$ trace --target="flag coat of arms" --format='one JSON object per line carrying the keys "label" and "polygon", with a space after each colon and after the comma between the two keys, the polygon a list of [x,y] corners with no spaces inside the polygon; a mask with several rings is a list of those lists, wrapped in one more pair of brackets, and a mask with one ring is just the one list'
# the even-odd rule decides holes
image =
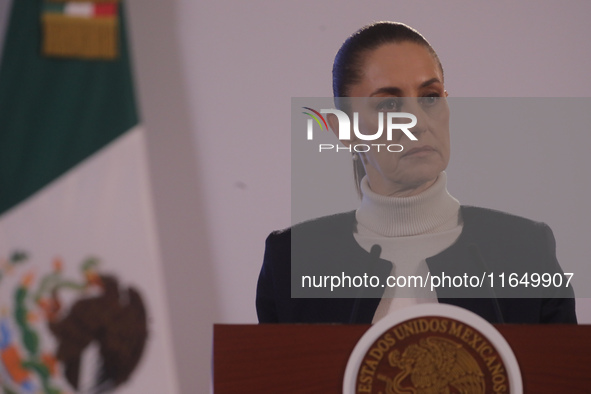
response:
{"label": "flag coat of arms", "polygon": [[[5,27],[0,17],[0,31],[4,31],[0,64],[0,391],[7,393],[177,393],[177,388],[163,281],[164,266],[160,260],[147,163],[145,137],[136,106],[121,2],[70,2],[31,0],[13,0]],[[109,26],[116,26],[116,56],[88,56],[88,52],[65,51],[55,56],[43,50],[48,18],[67,18],[69,13],[78,28],[88,19],[107,18]],[[63,32],[50,40],[74,40]],[[91,23],[92,34],[104,34]],[[113,34],[113,29],[103,29],[105,34]]]}

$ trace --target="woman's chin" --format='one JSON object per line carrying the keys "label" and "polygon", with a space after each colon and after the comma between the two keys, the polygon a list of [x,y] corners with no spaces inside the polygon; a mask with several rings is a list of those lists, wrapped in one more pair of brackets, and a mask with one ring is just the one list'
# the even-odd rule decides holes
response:
{"label": "woman's chin", "polygon": [[404,171],[404,176],[400,177],[400,180],[404,183],[410,185],[422,185],[426,183],[431,183],[435,181],[439,175],[445,168],[445,166],[439,165],[428,165],[424,163],[415,166],[411,166]]}
{"label": "woman's chin", "polygon": [[397,197],[409,197],[420,193],[429,188],[436,180],[440,172],[435,173],[437,174],[425,174],[413,176],[407,176],[403,178],[380,178],[372,182],[371,177],[369,180],[370,187],[375,193],[388,196]]}

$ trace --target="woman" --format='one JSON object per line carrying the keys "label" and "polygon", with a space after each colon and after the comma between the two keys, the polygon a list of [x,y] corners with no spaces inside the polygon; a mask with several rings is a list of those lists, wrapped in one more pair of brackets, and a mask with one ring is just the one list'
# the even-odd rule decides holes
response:
{"label": "woman", "polygon": [[[257,311],[260,322],[312,322],[371,323],[405,306],[425,302],[449,303],[469,309],[491,322],[520,323],[576,323],[573,294],[571,287],[537,288],[527,294],[499,288],[500,284],[483,286],[466,286],[465,278],[498,279],[499,275],[514,273],[520,278],[532,272],[563,275],[556,259],[552,232],[546,225],[500,212],[481,208],[461,206],[447,191],[445,170],[450,158],[449,113],[442,66],[436,53],[423,36],[403,23],[380,22],[363,28],[347,39],[336,56],[333,68],[333,88],[336,107],[349,114],[358,112],[358,129],[371,135],[379,127],[376,113],[401,112],[416,115],[416,125],[410,129],[416,140],[408,138],[402,133],[390,133],[388,143],[398,143],[404,149],[394,153],[384,149],[352,150],[356,177],[362,200],[356,211],[313,220],[270,235],[267,240],[264,261],[257,287]],[[408,278],[415,277],[442,279],[446,276],[464,278],[464,285],[433,288],[429,286],[384,286],[389,277]],[[328,115],[328,121],[337,135],[339,124],[337,117]],[[362,285],[351,285],[351,278],[366,278]],[[354,147],[359,141],[343,141]],[[367,283],[367,276],[376,279],[375,283]],[[314,279],[325,280],[321,287]],[[340,286],[334,287],[336,277]]]}

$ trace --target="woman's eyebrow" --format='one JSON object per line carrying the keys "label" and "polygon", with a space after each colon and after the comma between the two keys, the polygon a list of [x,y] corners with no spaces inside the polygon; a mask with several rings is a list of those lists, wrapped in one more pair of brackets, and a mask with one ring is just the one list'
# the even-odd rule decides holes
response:
{"label": "woman's eyebrow", "polygon": [[[401,96],[402,94],[402,89],[401,89],[397,87],[382,87],[378,89],[371,93],[369,97],[372,97],[379,94],[387,94],[395,96]],[[439,79],[435,77],[428,80],[420,84],[419,88],[423,88],[433,84],[436,83],[442,83]]]}
{"label": "woman's eyebrow", "polygon": [[441,81],[437,78],[432,78],[424,82],[420,85],[420,88],[426,87],[432,84],[437,83],[441,83]]}
{"label": "woman's eyebrow", "polygon": [[400,88],[396,87],[383,87],[378,89],[371,93],[369,97],[372,97],[379,94],[387,94],[395,96],[400,96],[402,95],[402,91]]}

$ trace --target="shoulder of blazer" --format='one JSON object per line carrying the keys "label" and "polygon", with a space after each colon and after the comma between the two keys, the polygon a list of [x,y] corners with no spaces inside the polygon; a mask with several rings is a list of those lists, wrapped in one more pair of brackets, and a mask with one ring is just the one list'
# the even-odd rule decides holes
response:
{"label": "shoulder of blazer", "polygon": [[280,245],[287,246],[291,244],[291,238],[294,233],[301,234],[320,234],[324,237],[341,237],[345,235],[350,234],[355,230],[356,223],[355,216],[355,211],[349,211],[347,212],[335,214],[313,219],[299,223],[285,229],[273,231],[267,239],[267,247],[271,242],[275,245]]}
{"label": "shoulder of blazer", "polygon": [[444,269],[449,270],[453,267],[458,271],[465,271],[474,265],[475,260],[483,260],[489,265],[500,268],[518,267],[522,262],[542,264],[543,266],[555,264],[552,233],[549,227],[543,223],[514,215],[490,209],[466,206],[462,206],[461,211],[463,226],[462,232],[456,242],[448,248],[435,256],[428,258],[427,262],[432,272]]}
{"label": "shoulder of blazer", "polygon": [[532,220],[527,218],[493,209],[463,205],[461,207],[461,213],[464,220],[471,224],[475,222],[485,225],[505,224],[531,226],[545,226],[545,224],[541,222]]}
{"label": "shoulder of blazer", "polygon": [[523,217],[492,209],[469,206],[461,206],[461,214],[464,228],[461,235],[470,238],[475,237],[498,241],[513,239],[514,241],[527,242],[532,241],[532,238],[541,237],[545,239],[547,234],[552,232],[545,223],[533,220]]}

